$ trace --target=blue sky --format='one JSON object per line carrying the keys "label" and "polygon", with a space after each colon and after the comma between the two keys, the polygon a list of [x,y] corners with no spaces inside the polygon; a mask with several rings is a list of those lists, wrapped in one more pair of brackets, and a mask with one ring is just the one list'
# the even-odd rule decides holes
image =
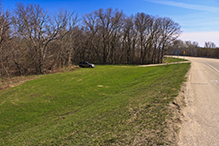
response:
{"label": "blue sky", "polygon": [[180,24],[183,32],[179,39],[186,40],[197,41],[201,47],[203,46],[205,41],[211,41],[215,43],[219,48],[219,0],[1,0],[4,9],[14,10],[16,2],[20,3],[34,3],[38,4],[49,12],[54,13],[60,9],[66,9],[70,11],[74,11],[81,15],[91,12],[100,8],[106,9],[110,7],[114,9],[117,8],[121,11],[122,9],[125,14],[129,15],[133,14],[134,15],[138,12],[143,12],[151,15],[165,17],[169,17]]}

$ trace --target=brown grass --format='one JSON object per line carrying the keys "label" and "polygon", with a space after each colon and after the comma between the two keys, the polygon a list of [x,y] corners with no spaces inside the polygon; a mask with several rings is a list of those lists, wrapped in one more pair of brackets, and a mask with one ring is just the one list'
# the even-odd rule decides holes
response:
{"label": "brown grass", "polygon": [[[22,84],[26,82],[27,81],[28,81],[39,78],[42,75],[35,75],[31,76],[25,76],[9,77],[1,79],[0,80],[0,91],[3,90],[5,90],[11,87],[14,87]],[[74,71],[75,70],[79,68],[78,66],[72,65],[73,66],[61,68],[54,70],[48,72],[47,74],[61,73]]]}

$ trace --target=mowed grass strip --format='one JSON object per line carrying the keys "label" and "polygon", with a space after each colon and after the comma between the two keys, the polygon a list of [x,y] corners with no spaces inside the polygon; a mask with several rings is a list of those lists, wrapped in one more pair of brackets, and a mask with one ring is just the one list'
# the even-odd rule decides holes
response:
{"label": "mowed grass strip", "polygon": [[146,145],[159,144],[172,144],[166,139],[168,125],[166,121],[172,116],[169,110],[168,105],[177,95],[181,85],[191,64],[179,64],[179,68],[173,70],[172,65],[149,67],[123,66],[102,66],[98,65],[94,68],[86,68],[78,69],[72,72],[44,75],[37,79],[24,83],[19,86],[0,91],[0,137],[1,145],[135,145],[142,144]]}
{"label": "mowed grass strip", "polygon": [[177,58],[177,56],[175,57],[163,57],[163,63],[167,63],[178,62],[188,61],[188,60],[180,58]]}

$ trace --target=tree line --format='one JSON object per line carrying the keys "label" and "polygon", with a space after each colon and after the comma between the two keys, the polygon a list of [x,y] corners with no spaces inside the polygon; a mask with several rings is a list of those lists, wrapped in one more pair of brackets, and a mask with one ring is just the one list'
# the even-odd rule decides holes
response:
{"label": "tree line", "polygon": [[38,5],[34,4],[27,4],[17,3],[13,14],[8,11],[4,11],[2,7],[0,9],[0,76],[16,76],[23,75],[47,73],[55,69],[74,64],[77,64],[81,61],[88,61],[97,64],[146,64],[161,63],[163,55],[170,44],[176,40],[181,32],[180,25],[169,18],[165,17],[152,16],[144,13],[138,13],[134,15],[128,16],[118,9],[109,8],[105,10],[101,9],[92,12],[81,16],[74,12],[69,12],[64,10],[60,10],[54,14],[50,14],[44,9]]}
{"label": "tree line", "polygon": [[215,43],[211,42],[205,42],[205,43],[204,47],[200,47],[198,43],[197,42],[185,41],[180,40],[176,40],[171,44],[169,45],[167,50],[166,54],[170,55],[174,55],[174,51],[177,50],[179,50],[180,54],[178,55],[184,55],[183,52],[184,50],[186,56],[201,57],[219,58],[219,48],[217,47],[216,47]]}

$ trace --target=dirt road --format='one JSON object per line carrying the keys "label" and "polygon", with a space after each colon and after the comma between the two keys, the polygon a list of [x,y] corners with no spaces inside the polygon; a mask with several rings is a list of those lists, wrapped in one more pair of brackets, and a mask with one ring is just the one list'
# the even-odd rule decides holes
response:
{"label": "dirt road", "polygon": [[192,64],[190,71],[187,84],[187,88],[185,92],[185,96],[186,106],[183,111],[184,117],[179,135],[179,140],[178,144],[181,146],[219,146],[219,59],[196,58],[194,57],[186,57],[185,59],[191,60]]}

